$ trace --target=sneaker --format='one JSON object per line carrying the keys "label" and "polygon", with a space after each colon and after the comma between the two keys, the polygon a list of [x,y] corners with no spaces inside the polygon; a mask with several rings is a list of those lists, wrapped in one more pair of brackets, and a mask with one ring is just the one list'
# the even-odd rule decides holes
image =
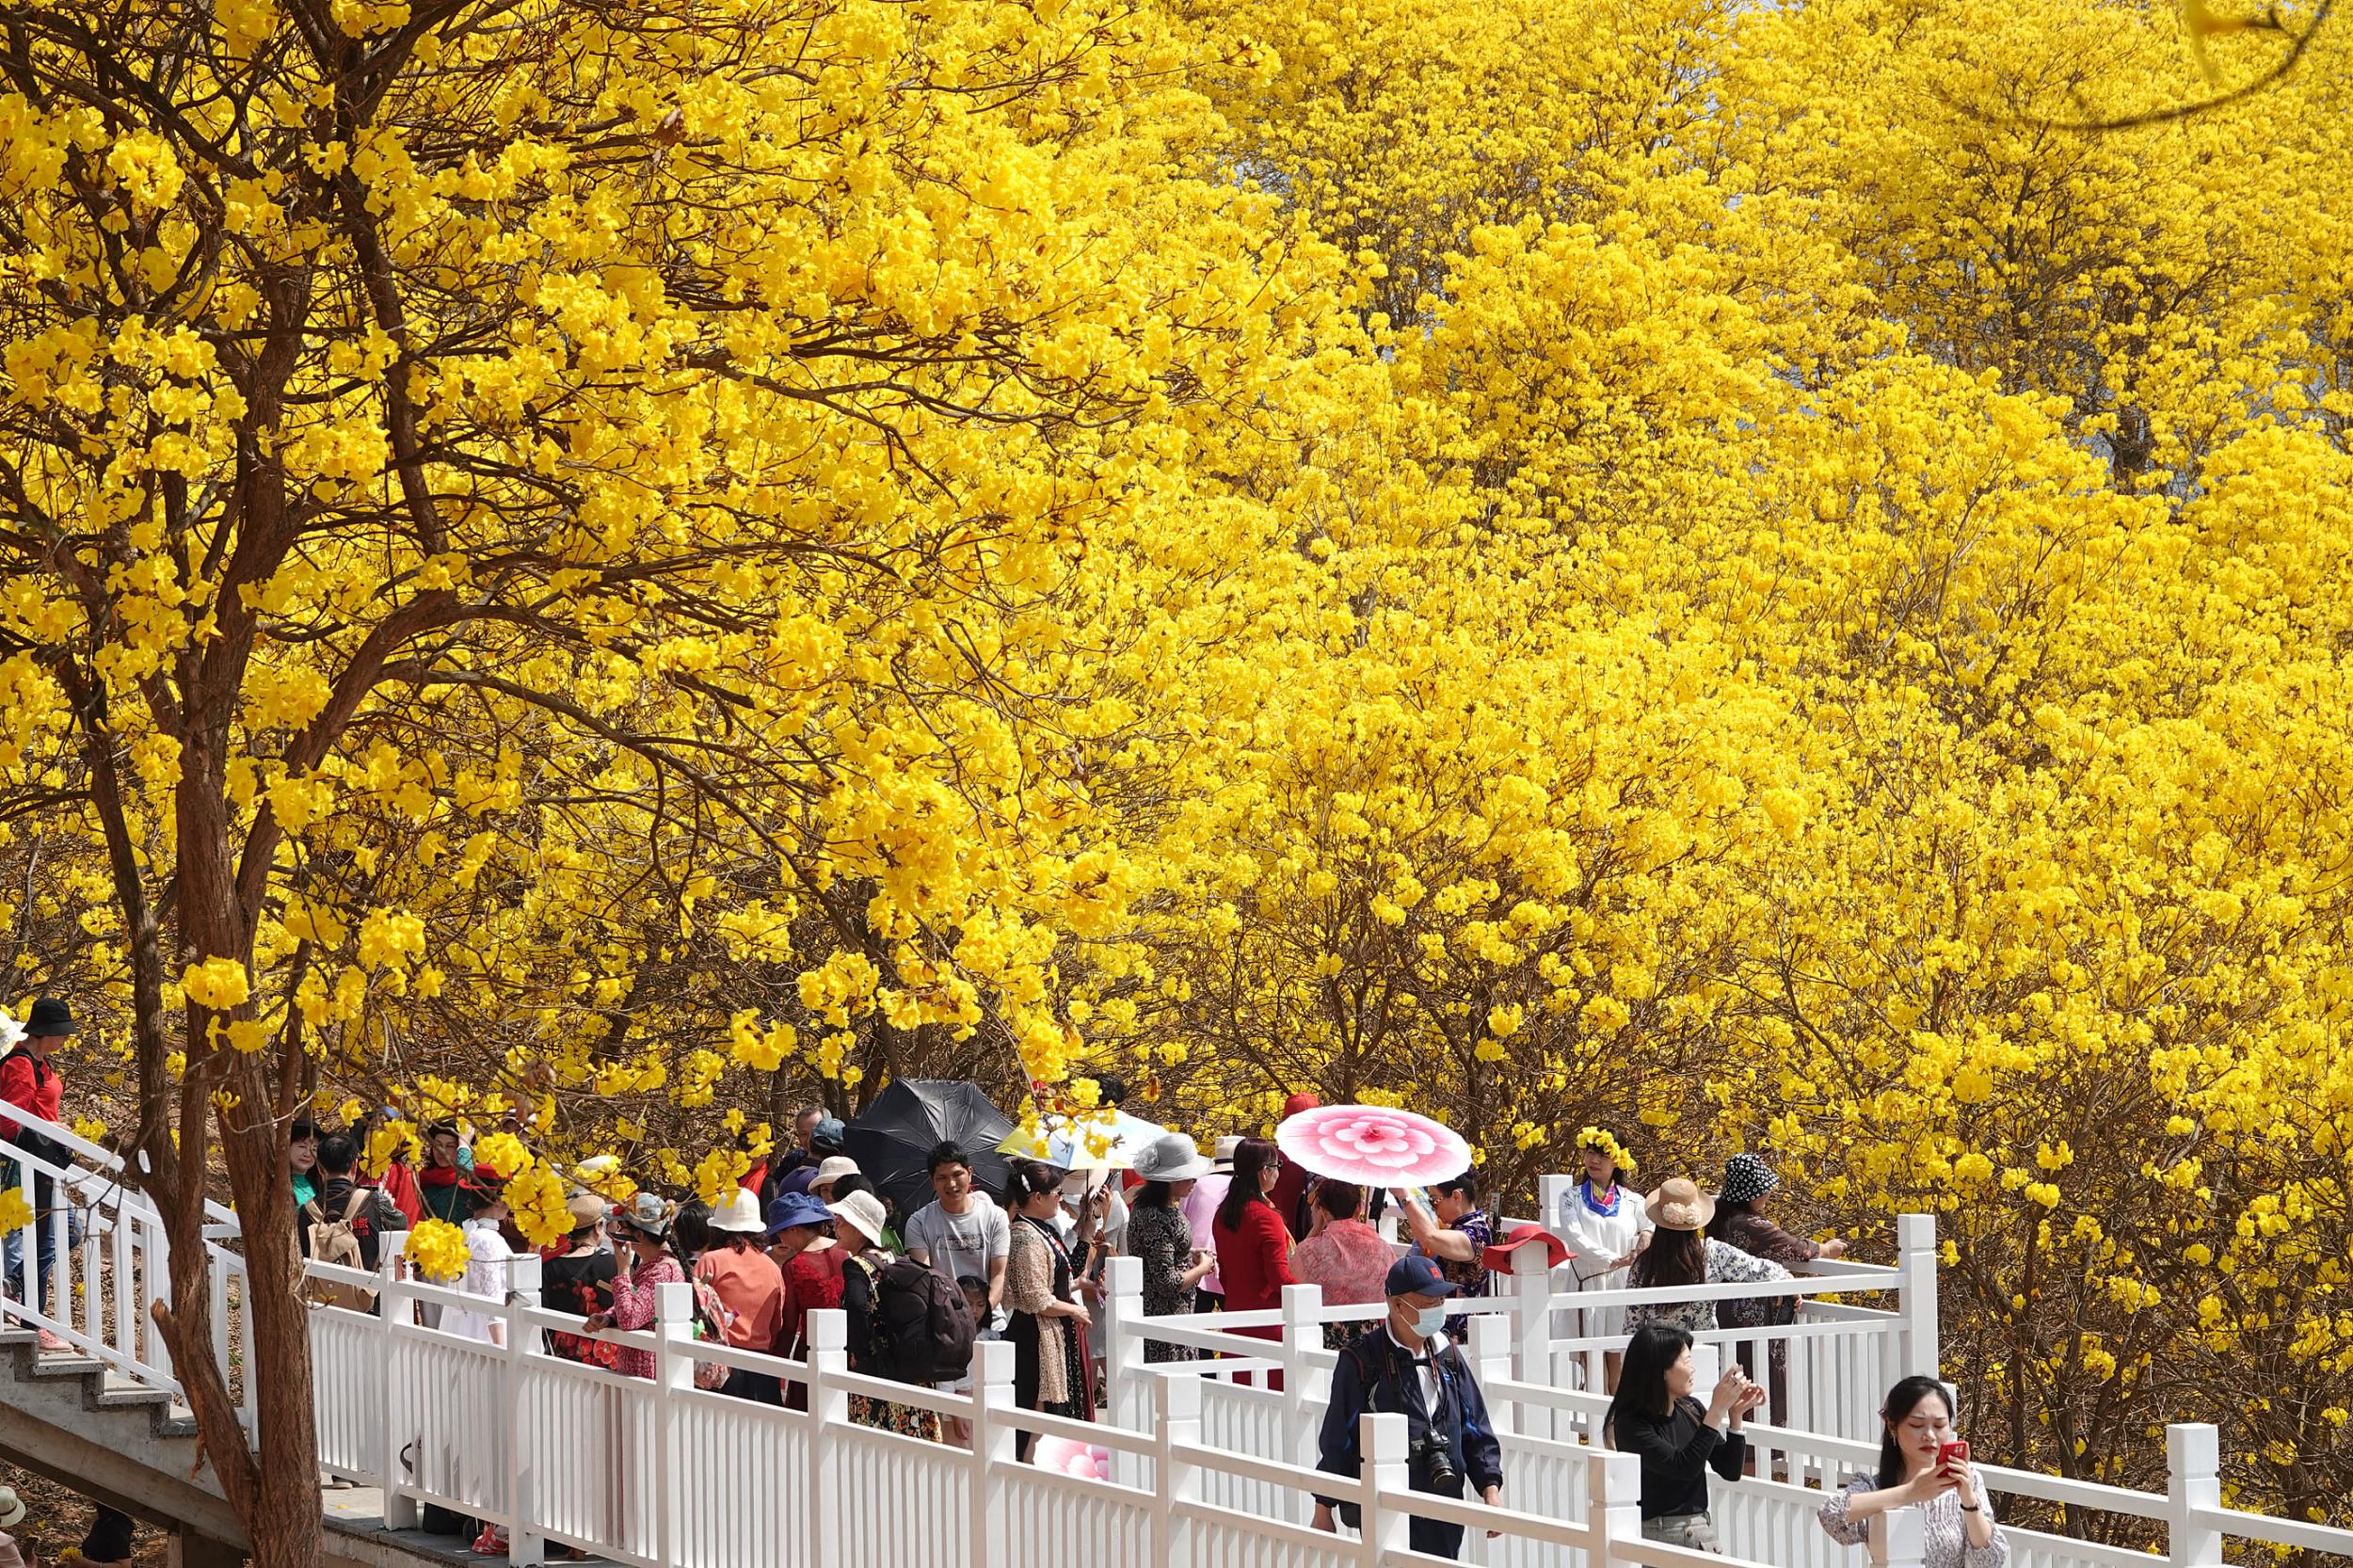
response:
{"label": "sneaker", "polygon": [[71,1342],[46,1329],[40,1329],[37,1336],[38,1350],[42,1352],[53,1353],[73,1353],[76,1349]]}

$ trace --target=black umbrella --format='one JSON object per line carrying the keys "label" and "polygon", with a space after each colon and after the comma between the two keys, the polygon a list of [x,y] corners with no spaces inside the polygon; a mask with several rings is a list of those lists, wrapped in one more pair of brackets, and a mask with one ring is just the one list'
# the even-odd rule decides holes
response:
{"label": "black umbrella", "polygon": [[934,1199],[926,1160],[933,1146],[946,1140],[961,1144],[970,1156],[976,1186],[992,1192],[1002,1191],[1009,1174],[1006,1159],[996,1147],[1012,1134],[1016,1126],[972,1084],[962,1080],[895,1080],[845,1129],[845,1150],[878,1192],[891,1199],[905,1217]]}

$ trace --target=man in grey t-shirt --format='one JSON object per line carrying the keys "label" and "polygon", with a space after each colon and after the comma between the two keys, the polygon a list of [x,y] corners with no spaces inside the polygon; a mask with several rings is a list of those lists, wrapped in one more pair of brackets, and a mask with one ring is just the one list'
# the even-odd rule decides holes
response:
{"label": "man in grey t-shirt", "polygon": [[974,1189],[970,1156],[960,1144],[947,1141],[931,1149],[927,1161],[936,1200],[918,1210],[908,1221],[904,1235],[908,1256],[944,1275],[952,1285],[968,1276],[984,1282],[991,1313],[1000,1310],[1011,1232],[1009,1219],[1002,1208]]}

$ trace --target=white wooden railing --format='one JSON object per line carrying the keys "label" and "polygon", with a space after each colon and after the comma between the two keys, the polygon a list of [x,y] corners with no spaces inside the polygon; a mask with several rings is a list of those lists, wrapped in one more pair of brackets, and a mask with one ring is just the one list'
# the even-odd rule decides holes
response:
{"label": "white wooden railing", "polygon": [[[1012,1568],[1048,1557],[1098,1568],[1428,1568],[1405,1542],[1415,1514],[1469,1525],[1465,1560],[1500,1568],[1864,1568],[1865,1554],[1833,1543],[1815,1520],[1825,1487],[1876,1461],[1875,1401],[1889,1381],[1934,1361],[1933,1228],[1907,1216],[1895,1269],[1838,1263],[1788,1284],[1645,1292],[1568,1291],[1529,1246],[1472,1322],[1470,1349],[1504,1451],[1505,1509],[1437,1499],[1406,1488],[1402,1416],[1366,1416],[1367,1475],[1353,1481],[1313,1471],[1334,1354],[1322,1349],[1322,1324],[1378,1317],[1381,1307],[1325,1307],[1314,1287],[1292,1288],[1276,1312],[1150,1320],[1141,1313],[1137,1261],[1111,1262],[1105,1419],[1091,1424],[1013,1408],[1011,1347],[981,1346],[969,1397],[910,1387],[850,1372],[840,1313],[815,1313],[807,1363],[694,1342],[687,1289],[665,1288],[654,1329],[598,1336],[652,1353],[657,1375],[640,1380],[552,1355],[544,1335],[580,1322],[537,1306],[538,1262],[517,1258],[506,1301],[313,1264],[311,1274],[376,1290],[374,1313],[318,1307],[310,1316],[322,1468],[383,1492],[386,1524],[410,1526],[428,1503],[508,1530],[516,1563],[538,1563],[552,1544],[646,1568],[734,1568],[743,1562],[887,1562],[894,1568]],[[1584,1331],[1594,1309],[1694,1297],[1794,1296],[1799,1320],[1780,1329],[1703,1336],[1708,1357],[1787,1344],[1790,1393],[1779,1423],[1753,1425],[1758,1476],[1715,1489],[1725,1558],[1641,1541],[1636,1461],[1595,1445],[1607,1340]],[[19,1184],[49,1176],[84,1218],[78,1242],[62,1203],[44,1213],[62,1262],[40,1302],[0,1301],[0,1317],[50,1329],[127,1378],[178,1391],[146,1309],[168,1280],[161,1224],[104,1149],[36,1122],[84,1165],[27,1164]],[[2010,1528],[2015,1568],[2214,1568],[2236,1542],[2353,1557],[2353,1532],[2222,1509],[2213,1429],[2169,1429],[2170,1486],[2158,1495],[1984,1466],[1993,1492],[2148,1521],[2147,1551]],[[228,1366],[246,1353],[234,1217],[215,1210],[209,1227],[216,1340]],[[971,1431],[968,1446],[924,1442],[852,1422],[849,1400],[859,1395],[935,1411]],[[770,1374],[801,1390],[805,1410],[780,1409],[693,1387],[696,1361]],[[1103,1450],[1109,1475],[1076,1474],[1016,1459],[1020,1433]],[[427,1306],[461,1306],[497,1320],[505,1342],[489,1345],[424,1325]],[[1362,1532],[1321,1534],[1308,1526],[1316,1496],[1361,1507]],[[1142,1346],[1157,1337],[1224,1359],[1146,1366]],[[1900,1515],[1889,1556],[1896,1568],[1917,1560],[1918,1520]]]}
{"label": "white wooden railing", "polygon": [[[183,1390],[152,1309],[156,1302],[170,1300],[169,1249],[160,1214],[147,1194],[126,1181],[120,1158],[71,1130],[9,1106],[5,1117],[67,1150],[64,1161],[34,1157],[15,1144],[0,1144],[0,1160],[15,1166],[11,1187],[34,1216],[33,1224],[6,1237],[7,1253],[21,1264],[0,1270],[0,1323],[50,1331],[122,1379],[181,1398]],[[252,1353],[251,1327],[242,1308],[246,1274],[236,1217],[229,1208],[206,1199],[202,1240],[208,1254],[212,1337],[222,1370],[248,1428],[254,1412],[249,1384],[242,1373]],[[54,1256],[45,1288],[41,1288],[36,1257],[44,1240]]]}
{"label": "white wooden railing", "polygon": [[[1501,1439],[1509,1493],[1524,1507],[1559,1517],[1582,1512],[1591,1495],[1583,1460],[1594,1451],[1608,1402],[1603,1358],[1625,1341],[1582,1332],[1601,1313],[1632,1305],[1784,1296],[1799,1300],[1797,1320],[1778,1327],[1696,1335],[1702,1385],[1712,1384],[1721,1358],[1743,1353],[1763,1379],[1773,1344],[1785,1346],[1785,1394],[1769,1420],[1748,1424],[1757,1477],[1716,1489],[1719,1530],[1731,1555],[1794,1568],[1827,1568],[1860,1560],[1824,1535],[1816,1518],[1826,1490],[1877,1467],[1881,1397],[1902,1376],[1937,1372],[1934,1219],[1901,1216],[1895,1267],[1824,1260],[1790,1282],[1629,1290],[1577,1290],[1571,1269],[1545,1270],[1542,1243],[1523,1246],[1489,1298],[1468,1302],[1471,1358]],[[1377,1320],[1386,1305],[1325,1306],[1316,1286],[1288,1287],[1280,1310],[1153,1318],[1141,1312],[1141,1262],[1114,1257],[1106,1268],[1106,1420],[1131,1427],[1151,1420],[1162,1383],[1198,1382],[1205,1427],[1221,1445],[1273,1461],[1312,1463],[1337,1354],[1322,1348],[1325,1323]],[[2230,1541],[2353,1558],[2353,1531],[2220,1508],[2216,1429],[2199,1424],[2169,1427],[2169,1490],[2156,1494],[1984,1464],[1978,1470],[1996,1499],[2026,1499],[2145,1522],[2154,1552],[2011,1528],[2014,1568],[2121,1568],[2220,1563]],[[1216,1501],[1268,1517],[1290,1518],[1280,1488],[1242,1472],[1211,1486]],[[1154,1340],[1188,1347],[1203,1359],[1147,1365],[1143,1346]],[[1853,1296],[1880,1297],[1885,1307],[1859,1306]],[[1492,1562],[1542,1561],[1507,1552]]]}

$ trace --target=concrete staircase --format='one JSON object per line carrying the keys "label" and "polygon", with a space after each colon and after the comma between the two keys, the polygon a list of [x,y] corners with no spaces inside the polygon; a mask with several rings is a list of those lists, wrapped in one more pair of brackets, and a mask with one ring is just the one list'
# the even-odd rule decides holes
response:
{"label": "concrete staircase", "polygon": [[246,1539],[201,1454],[192,1413],[168,1394],[117,1375],[97,1360],[80,1355],[40,1353],[35,1332],[9,1325],[0,1335],[0,1459],[53,1479],[75,1492],[176,1533],[183,1563],[234,1561],[243,1555]]}
{"label": "concrete staircase", "polygon": [[[179,1568],[232,1568],[245,1558],[246,1541],[202,1455],[192,1411],[167,1393],[130,1380],[88,1356],[39,1352],[36,1333],[10,1325],[0,1328],[0,1463],[39,1473],[86,1497],[172,1533],[172,1561]],[[328,1534],[321,1568],[449,1568],[475,1561],[461,1540],[382,1528],[379,1493],[337,1485],[324,1492],[323,1513]]]}

